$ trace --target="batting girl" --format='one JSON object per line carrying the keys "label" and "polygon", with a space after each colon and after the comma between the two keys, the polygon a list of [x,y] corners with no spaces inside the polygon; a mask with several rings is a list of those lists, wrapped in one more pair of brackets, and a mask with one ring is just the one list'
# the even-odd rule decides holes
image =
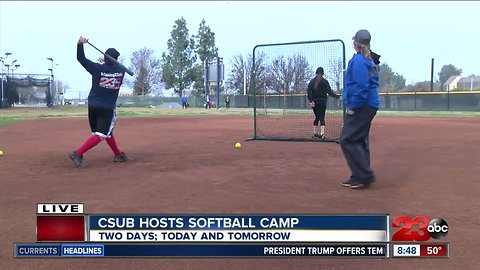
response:
{"label": "batting girl", "polygon": [[370,165],[369,133],[372,121],[380,105],[378,91],[379,82],[378,71],[372,57],[370,49],[370,42],[371,38],[370,33],[366,30],[359,30],[353,38],[353,46],[356,52],[348,64],[345,76],[345,87],[342,94],[345,105],[347,109],[347,113],[341,135],[340,142],[343,153],[352,173],[350,179],[341,183],[344,186],[356,189],[369,187],[371,183],[376,179]]}
{"label": "batting girl", "polygon": [[[322,67],[318,67],[316,71],[316,76],[310,81],[308,85],[307,92],[308,99],[313,110],[315,117],[313,124],[313,137],[323,139],[325,132],[325,114],[326,110],[327,94],[333,97],[338,99],[340,96],[336,94],[332,91],[328,81],[324,77],[324,71]],[[319,121],[321,125],[320,128],[320,134],[316,133]]]}
{"label": "batting girl", "polygon": [[[115,125],[116,117],[115,109],[120,87],[122,84],[125,72],[106,57],[103,64],[94,63],[85,57],[83,45],[89,40],[81,36],[77,43],[77,59],[80,63],[92,76],[92,86],[88,98],[88,117],[92,135],[76,150],[68,154],[73,161],[76,167],[83,167],[83,155],[102,141],[104,139],[114,153],[114,162],[126,162],[130,160],[125,153],[120,151],[113,135],[113,130]],[[109,48],[105,53],[115,59],[119,57],[119,52],[113,48]]]}

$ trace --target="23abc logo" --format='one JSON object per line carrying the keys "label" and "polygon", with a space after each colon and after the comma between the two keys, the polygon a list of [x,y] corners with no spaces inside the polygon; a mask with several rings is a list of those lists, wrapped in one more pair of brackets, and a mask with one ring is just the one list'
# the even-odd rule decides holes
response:
{"label": "23abc logo", "polygon": [[[449,229],[448,225],[444,219],[438,218],[430,219],[425,216],[417,216],[411,219],[407,216],[398,216],[393,219],[392,224],[393,227],[399,227],[401,228],[392,235],[392,241],[426,241],[431,238],[438,239],[444,238],[447,234]],[[414,228],[414,227],[418,227],[418,230]]]}

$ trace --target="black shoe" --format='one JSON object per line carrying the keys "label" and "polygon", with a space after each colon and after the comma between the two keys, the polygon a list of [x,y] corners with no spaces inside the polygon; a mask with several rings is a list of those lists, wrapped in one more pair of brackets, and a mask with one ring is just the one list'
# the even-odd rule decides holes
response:
{"label": "black shoe", "polygon": [[319,135],[317,133],[313,133],[312,138],[318,138]]}
{"label": "black shoe", "polygon": [[341,185],[345,187],[351,187],[351,183],[350,180],[346,180],[348,181],[341,182]]}
{"label": "black shoe", "polygon": [[370,187],[370,183],[350,183],[350,188],[355,189],[366,189]]}
{"label": "black shoe", "polygon": [[116,155],[113,160],[115,162],[128,162],[133,160],[133,159],[127,156],[126,153],[122,152],[121,151],[121,155]]}
{"label": "black shoe", "polygon": [[79,155],[75,152],[77,151],[71,151],[73,152],[69,153],[69,158],[73,161],[75,166],[78,167],[84,167],[83,160],[83,155]]}

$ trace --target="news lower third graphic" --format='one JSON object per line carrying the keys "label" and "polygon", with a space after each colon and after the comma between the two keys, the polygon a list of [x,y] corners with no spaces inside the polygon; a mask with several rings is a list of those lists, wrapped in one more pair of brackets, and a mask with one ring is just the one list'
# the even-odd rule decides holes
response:
{"label": "news lower third graphic", "polygon": [[[307,215],[294,214],[288,215],[265,214],[259,215],[241,214],[223,215],[168,215],[156,214],[152,215],[138,214],[86,214],[82,203],[38,203],[36,217],[37,222],[36,243],[14,243],[14,258],[73,258],[146,257],[240,257],[319,257],[414,258],[423,257],[448,258],[450,253],[449,242],[438,242],[429,239],[444,239],[448,232],[448,225],[445,220],[438,218],[430,219],[422,215],[411,219],[407,216],[395,217],[390,225],[390,214],[329,214]],[[391,227],[397,230],[391,235]]]}

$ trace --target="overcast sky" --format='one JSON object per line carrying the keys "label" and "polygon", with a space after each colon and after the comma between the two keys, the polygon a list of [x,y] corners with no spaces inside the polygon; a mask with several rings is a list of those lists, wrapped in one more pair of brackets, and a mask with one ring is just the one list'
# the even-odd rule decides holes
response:
{"label": "overcast sky", "polygon": [[[334,1],[189,1],[153,1],[141,2],[133,1],[87,2],[61,1],[41,2],[37,1],[21,2],[1,1],[0,6],[0,57],[6,52],[14,53],[4,61],[9,64],[15,59],[21,66],[14,72],[48,74],[52,63],[45,58],[54,58],[54,76],[69,84],[70,90],[88,92],[91,85],[90,76],[76,60],[76,43],[80,34],[88,37],[92,43],[103,50],[114,46],[125,59],[124,63],[128,66],[131,53],[144,47],[153,49],[158,59],[165,50],[175,20],[183,16],[186,20],[191,35],[197,33],[199,24],[203,18],[215,34],[219,55],[225,59],[227,69],[234,55],[251,53],[255,45],[273,43],[331,39],[341,39],[345,42],[347,61],[354,53],[351,44],[351,38],[358,29],[366,28],[372,33],[372,49],[382,56],[381,61],[406,78],[407,84],[429,80],[431,59],[435,59],[435,77],[443,65],[451,64],[463,70],[462,75],[480,74],[480,1],[427,1],[423,2],[411,1]],[[86,57],[94,61],[101,55],[92,48],[86,45]]]}

